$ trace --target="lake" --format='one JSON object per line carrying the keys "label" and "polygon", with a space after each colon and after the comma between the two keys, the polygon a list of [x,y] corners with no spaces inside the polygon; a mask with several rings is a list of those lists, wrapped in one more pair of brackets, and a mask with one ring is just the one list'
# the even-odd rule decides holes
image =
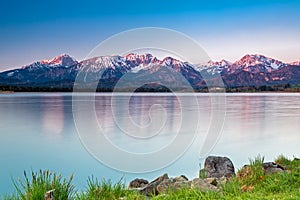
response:
{"label": "lake", "polygon": [[198,176],[199,169],[207,155],[217,155],[228,156],[233,162],[237,169],[248,163],[249,159],[260,155],[265,156],[265,161],[272,161],[278,156],[282,154],[290,158],[300,157],[300,94],[263,93],[245,94],[170,94],[166,93],[156,94],[138,93],[131,96],[122,93],[88,94],[56,93],[15,93],[13,94],[0,94],[0,141],[1,147],[0,195],[14,192],[12,178],[23,177],[23,170],[31,170],[48,169],[62,173],[66,177],[73,173],[77,189],[86,189],[88,176],[110,179],[115,182],[123,177],[127,183],[136,177],[145,178],[151,180],[166,172],[171,176],[177,176],[184,173],[189,179]]}

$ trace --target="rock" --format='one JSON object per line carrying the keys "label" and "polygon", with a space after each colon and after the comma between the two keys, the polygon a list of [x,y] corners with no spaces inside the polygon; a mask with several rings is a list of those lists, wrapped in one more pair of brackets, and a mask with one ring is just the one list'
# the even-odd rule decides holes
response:
{"label": "rock", "polygon": [[154,195],[158,195],[159,193],[157,189],[157,186],[162,182],[165,180],[169,179],[168,174],[165,174],[157,178],[148,184],[143,188],[140,189],[139,192],[144,195],[149,196]]}
{"label": "rock", "polygon": [[178,181],[188,181],[188,179],[185,175],[181,175],[175,178],[177,182]]}
{"label": "rock", "polygon": [[159,194],[167,194],[170,190],[174,191],[179,190],[183,188],[190,188],[190,186],[186,177],[184,178],[183,179],[180,175],[180,178],[176,177],[177,178],[173,178],[167,179],[163,181],[157,186],[157,190]]}
{"label": "rock", "polygon": [[197,189],[203,192],[212,191],[219,191],[219,189],[215,186],[209,183],[203,179],[199,178],[196,178],[188,182],[190,186],[191,189]]}
{"label": "rock", "polygon": [[177,190],[185,188],[190,188],[190,183],[187,181],[176,181],[174,184],[174,189]]}
{"label": "rock", "polygon": [[218,180],[215,178],[205,178],[204,181],[212,185],[217,186],[218,184]]}
{"label": "rock", "polygon": [[282,166],[273,162],[265,162],[267,163],[263,163],[263,166],[265,174],[279,173],[285,171],[285,168]]}
{"label": "rock", "polygon": [[132,180],[130,183],[128,187],[129,189],[132,188],[140,188],[144,187],[149,183],[148,181],[144,179],[140,179],[136,178],[137,179]]}
{"label": "rock", "polygon": [[44,200],[54,200],[54,193],[55,189],[52,190],[48,191],[47,191],[44,196]]}
{"label": "rock", "polygon": [[235,171],[234,166],[232,162],[229,158],[225,157],[213,156],[208,156],[205,161],[204,167],[205,168],[200,171],[200,174],[204,174],[203,173],[209,178],[219,178],[224,177],[229,178],[233,176],[235,176]]}
{"label": "rock", "polygon": [[185,179],[178,179],[178,176],[177,178],[173,178],[167,179],[163,181],[157,186],[157,190],[159,194],[167,194],[170,190],[174,191],[186,188],[193,189],[197,189],[204,192],[207,191],[219,191],[219,189],[214,185],[212,184],[217,184],[217,180],[214,178],[210,178],[206,179],[196,178],[190,181],[189,181]]}
{"label": "rock", "polygon": [[228,180],[227,179],[224,175],[223,177],[222,177],[218,179],[217,180],[217,185],[220,186],[218,185],[223,185],[227,183]]}
{"label": "rock", "polygon": [[[211,178],[203,179],[197,178],[190,181],[188,179],[186,176],[182,175],[175,178],[169,178],[167,174],[164,174],[151,182],[147,184],[147,181],[143,179],[136,179],[130,182],[129,187],[129,189],[137,190],[138,191],[142,194],[147,196],[158,195],[163,195],[167,194],[170,190],[174,191],[186,188],[190,189],[191,188],[198,189],[201,191],[219,191],[219,190],[216,186],[218,183],[216,178]],[[145,187],[141,187],[144,183]]]}
{"label": "rock", "polygon": [[[262,164],[261,169],[263,172],[263,173],[267,175],[268,174],[278,173],[286,171],[284,167],[276,163],[272,162],[267,162]],[[247,177],[251,177],[253,176],[255,172],[251,167],[250,165],[244,165],[242,169],[239,171],[238,176],[239,179],[246,179]]]}
{"label": "rock", "polygon": [[171,179],[167,179],[163,181],[159,184],[157,186],[157,188],[156,188],[159,194],[164,194],[168,193],[168,191],[172,189],[173,191],[174,187],[173,185],[176,181],[176,179],[172,178]]}

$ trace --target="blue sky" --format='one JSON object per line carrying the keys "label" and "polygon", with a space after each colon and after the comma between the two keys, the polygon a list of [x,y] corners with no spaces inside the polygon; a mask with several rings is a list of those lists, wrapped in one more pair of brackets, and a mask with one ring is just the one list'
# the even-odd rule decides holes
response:
{"label": "blue sky", "polygon": [[64,1],[12,1],[1,2],[0,13],[0,70],[15,68],[41,59],[50,58],[63,53],[67,53],[79,60],[83,59],[99,43],[112,35],[132,28],[149,27],[161,27],[173,29],[181,32],[195,39],[206,51],[213,60],[219,60],[223,58],[231,61],[235,61],[248,53],[257,53],[276,58],[288,62],[300,60],[300,1],[286,0],[247,0],[241,1],[233,0],[223,1],[219,0],[211,1],[160,1],[156,0],[146,1]]}

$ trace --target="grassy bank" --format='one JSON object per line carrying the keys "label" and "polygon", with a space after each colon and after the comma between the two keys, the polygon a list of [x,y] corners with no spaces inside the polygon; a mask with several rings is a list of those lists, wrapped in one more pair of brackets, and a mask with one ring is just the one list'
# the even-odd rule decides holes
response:
{"label": "grassy bank", "polygon": [[122,180],[117,183],[113,183],[105,180],[99,180],[93,177],[88,178],[87,183],[87,189],[84,191],[78,191],[72,181],[73,177],[72,175],[68,178],[63,178],[61,175],[47,171],[41,171],[29,174],[24,173],[24,178],[12,181],[16,189],[16,194],[8,196],[2,197],[2,199],[44,199],[44,194],[50,190],[55,189],[54,196],[56,200],[75,199],[82,200],[89,199],[93,200],[100,199],[132,199],[136,200],[141,199],[188,199],[225,199],[223,200],[239,199],[300,199],[300,160],[296,159],[290,160],[280,155],[275,161],[286,169],[285,172],[272,174],[265,174],[263,168],[263,157],[258,157],[250,162],[249,167],[240,169],[236,177],[232,178],[221,186],[221,192],[201,192],[195,189],[183,189],[176,191],[170,191],[166,194],[149,197],[144,196],[133,190],[128,190],[126,185]]}

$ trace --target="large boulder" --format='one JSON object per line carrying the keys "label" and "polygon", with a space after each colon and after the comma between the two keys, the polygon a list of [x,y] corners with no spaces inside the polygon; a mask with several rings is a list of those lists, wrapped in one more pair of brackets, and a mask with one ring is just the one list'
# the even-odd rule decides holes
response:
{"label": "large boulder", "polygon": [[204,174],[209,178],[219,178],[224,177],[229,178],[235,176],[235,171],[234,166],[232,162],[229,158],[225,157],[215,156],[208,156],[205,161],[204,167],[205,168],[200,171],[200,174]]}

